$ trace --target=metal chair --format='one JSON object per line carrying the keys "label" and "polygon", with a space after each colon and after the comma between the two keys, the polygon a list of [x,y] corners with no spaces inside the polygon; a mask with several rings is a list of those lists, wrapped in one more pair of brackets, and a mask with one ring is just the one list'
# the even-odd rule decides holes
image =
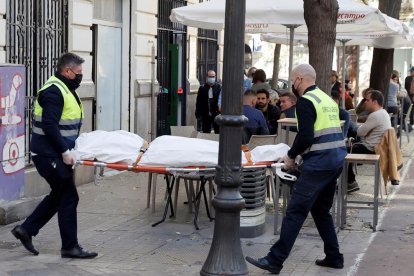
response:
{"label": "metal chair", "polygon": [[215,141],[219,141],[219,134],[211,133],[199,133],[201,132],[197,133],[196,138],[198,139],[202,139]]}
{"label": "metal chair", "polygon": [[[404,130],[405,133],[407,138],[408,143],[410,142],[409,135],[409,130],[408,130],[410,122],[410,117],[412,110],[413,104],[410,104],[409,108],[408,109],[406,114],[404,114],[402,115],[406,117],[401,121],[401,126],[398,126],[398,129],[403,130]],[[401,135],[403,134],[401,132],[400,134],[400,139],[402,139]]]}
{"label": "metal chair", "polygon": [[275,135],[252,135],[248,143],[248,148],[249,150],[253,150],[255,147],[265,145],[272,145],[276,144],[277,138],[277,134],[273,134]]}
{"label": "metal chair", "polygon": [[176,136],[192,138],[196,138],[197,132],[194,126],[190,125],[186,126],[170,126],[171,134],[172,136]]}

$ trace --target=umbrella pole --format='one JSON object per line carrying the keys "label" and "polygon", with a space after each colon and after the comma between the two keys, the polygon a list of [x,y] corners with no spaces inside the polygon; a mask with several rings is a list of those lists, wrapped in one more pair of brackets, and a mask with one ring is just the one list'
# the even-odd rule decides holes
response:
{"label": "umbrella pole", "polygon": [[346,63],[346,56],[345,58],[346,50],[346,45],[344,44],[350,40],[344,39],[340,39],[339,41],[341,42],[342,46],[342,67],[342,83],[341,81],[342,89],[342,98],[341,105],[344,110],[345,108],[345,77],[346,71],[345,67]]}
{"label": "umbrella pole", "polygon": [[294,36],[295,28],[299,27],[301,25],[285,25],[290,31],[290,35],[289,52],[289,71],[288,84],[288,88],[290,92],[292,92],[291,90],[292,82],[291,78],[293,63],[293,52]]}

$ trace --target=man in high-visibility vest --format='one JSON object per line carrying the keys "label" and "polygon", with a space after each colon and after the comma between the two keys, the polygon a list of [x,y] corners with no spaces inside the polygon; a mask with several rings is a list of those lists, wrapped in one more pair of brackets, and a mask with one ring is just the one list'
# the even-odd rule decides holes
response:
{"label": "man in high-visibility vest", "polygon": [[32,242],[32,237],[37,235],[40,229],[57,213],[60,232],[62,242],[61,253],[62,258],[95,258],[97,253],[84,251],[77,241],[77,215],[76,210],[79,199],[73,176],[73,166],[77,158],[70,150],[74,147],[75,141],[79,134],[84,115],[81,101],[75,90],[79,87],[82,80],[82,65],[84,61],[81,57],[72,53],[66,53],[59,58],[57,65],[57,72],[49,78],[38,92],[34,107],[34,116],[31,146],[32,159],[40,175],[47,181],[51,188],[50,194],[46,196],[22,225],[18,225],[12,230],[12,234],[21,241],[24,247],[34,255],[39,255]]}
{"label": "man in high-visibility vest", "polygon": [[257,259],[246,257],[247,261],[260,268],[278,274],[283,267],[283,263],[288,256],[307,216],[311,213],[324,244],[325,259],[316,260],[316,265],[334,268],[343,268],[343,256],[339,250],[339,246],[330,210],[332,206],[338,177],[341,173],[346,152],[343,134],[340,125],[338,105],[324,92],[315,85],[316,73],[313,67],[308,64],[301,64],[292,70],[292,89],[297,91],[300,96],[296,106],[296,112],[298,133],[292,146],[284,160],[286,170],[295,167],[295,158],[301,154],[303,161],[301,168],[301,173],[295,185],[282,225],[279,239],[271,248],[267,256]]}

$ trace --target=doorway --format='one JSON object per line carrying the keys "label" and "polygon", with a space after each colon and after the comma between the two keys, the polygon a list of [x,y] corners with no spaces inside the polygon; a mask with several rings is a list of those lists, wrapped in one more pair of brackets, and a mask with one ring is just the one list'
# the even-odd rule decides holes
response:
{"label": "doorway", "polygon": [[95,51],[96,56],[95,63],[96,103],[96,125],[95,129],[109,131],[121,129],[121,102],[122,86],[121,82],[122,58],[122,29],[118,27],[99,25],[95,25]]}

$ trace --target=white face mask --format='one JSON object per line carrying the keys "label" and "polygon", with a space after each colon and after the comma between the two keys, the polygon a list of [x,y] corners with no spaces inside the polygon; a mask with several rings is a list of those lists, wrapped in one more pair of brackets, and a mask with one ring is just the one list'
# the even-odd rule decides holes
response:
{"label": "white face mask", "polygon": [[207,78],[208,85],[209,84],[214,84],[216,82],[216,78],[214,77],[211,77]]}

